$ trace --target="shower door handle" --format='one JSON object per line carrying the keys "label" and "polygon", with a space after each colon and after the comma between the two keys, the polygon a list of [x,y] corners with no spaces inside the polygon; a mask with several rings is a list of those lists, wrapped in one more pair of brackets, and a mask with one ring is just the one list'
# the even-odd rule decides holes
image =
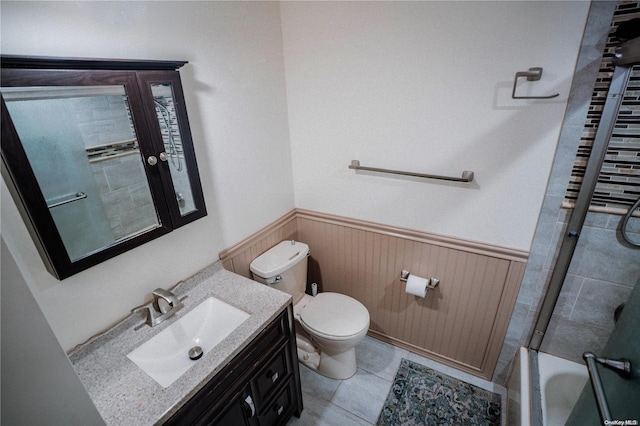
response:
{"label": "shower door handle", "polygon": [[618,373],[618,375],[624,379],[629,379],[632,375],[632,369],[631,362],[627,359],[623,358],[617,360],[605,358],[600,358],[591,352],[584,352],[583,357],[587,366],[590,381],[595,397],[598,410],[603,424],[607,421],[613,420],[609,408],[604,389],[597,366],[599,364]]}
{"label": "shower door handle", "polygon": [[616,359],[602,358],[597,356],[591,352],[586,352],[582,355],[586,362],[588,358],[593,360],[597,363],[617,373],[621,378],[626,379],[631,378],[632,374],[632,368],[631,363],[627,358]]}
{"label": "shower door handle", "polygon": [[52,203],[47,202],[47,206],[48,208],[52,208],[67,204],[76,201],[87,198],[87,197],[86,193],[79,191],[74,194],[67,196],[67,198],[61,201],[52,202]]}

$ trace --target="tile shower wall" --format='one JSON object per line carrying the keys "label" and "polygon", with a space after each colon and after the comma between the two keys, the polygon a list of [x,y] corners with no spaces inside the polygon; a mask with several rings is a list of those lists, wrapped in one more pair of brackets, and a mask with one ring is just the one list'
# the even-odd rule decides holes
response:
{"label": "tile shower wall", "polygon": [[110,226],[116,240],[125,237],[157,223],[157,218],[134,133],[125,96],[113,96],[78,97],[77,122],[82,135],[95,178]]}
{"label": "tile shower wall", "polygon": [[[625,91],[613,134],[611,138],[591,204],[593,206],[602,206],[608,209],[620,206],[622,211],[626,211],[635,201],[640,193],[640,65],[635,65],[632,70],[630,78]],[[637,14],[640,18],[640,6]]]}
{"label": "tile shower wall", "polygon": [[[640,66],[634,66],[622,100],[619,112],[590,205],[592,210],[613,213],[625,212],[636,200],[640,189],[640,148],[640,83]],[[564,207],[572,208],[576,199],[600,121],[603,108],[606,101],[614,69],[613,60],[619,41],[612,30],[606,44],[594,88],[583,132],[565,197]],[[611,27],[615,27],[620,22],[640,17],[640,2],[622,2],[614,14]]]}
{"label": "tile shower wall", "polygon": [[[561,208],[584,127],[608,33],[617,4],[613,2],[592,2],[561,134],[552,171],[545,196],[527,266],[493,380],[503,384],[518,346],[527,346],[555,261],[560,237],[565,228],[570,212]],[[604,345],[612,327],[612,315],[616,305],[625,300],[640,272],[640,253],[622,246],[615,231],[621,217],[591,212],[587,217],[572,263],[549,328],[542,345],[542,350],[566,358],[578,361],[584,347],[596,351]]]}
{"label": "tile shower wall", "polygon": [[112,158],[107,158],[101,161],[91,162],[94,174],[111,228],[116,240],[120,239],[153,225],[157,224],[157,215],[149,189],[140,155],[137,150],[129,154]]}
{"label": "tile shower wall", "polygon": [[128,112],[129,109],[124,95],[112,95],[108,96],[100,96],[80,97],[76,98],[76,121],[78,124],[78,128],[81,133],[86,147],[89,148],[102,145],[134,139],[132,124]]}
{"label": "tile shower wall", "polygon": [[[618,305],[626,301],[640,274],[640,252],[621,243],[617,232],[621,219],[620,215],[592,212],[588,214],[555,310],[541,346],[542,351],[579,362],[583,352],[590,350],[597,352],[604,346],[614,326],[613,313]],[[605,209],[626,208],[638,198],[638,170],[634,168],[639,150],[637,140],[637,108],[631,98],[637,97],[638,71],[634,71],[622,104],[591,204]],[[603,69],[613,71],[610,64],[614,51],[610,38],[605,48],[583,132],[592,135],[597,129],[597,122],[594,118],[602,108],[602,94],[607,92],[611,78],[602,78]],[[640,16],[640,2],[618,2],[610,27],[617,27],[618,23]],[[570,212],[560,211],[555,228],[554,240],[560,241],[568,222]],[[637,221],[633,219],[630,223],[630,233],[639,231]],[[544,269],[551,269],[556,259],[548,256]],[[578,157],[583,156],[584,145],[580,145]],[[571,182],[575,181],[576,167],[574,166]]]}
{"label": "tile shower wall", "polygon": [[[182,142],[172,92],[170,92],[166,95],[160,96],[153,96],[156,103],[156,113],[163,141],[165,151],[168,155],[168,161],[174,189],[182,214],[195,210],[195,203],[190,187],[189,176],[186,170],[187,166],[184,154]],[[161,90],[170,90],[170,86],[164,86]],[[160,85],[153,85],[154,90]]]}
{"label": "tile shower wall", "polygon": [[[577,362],[582,362],[581,354],[588,350],[598,353],[606,343],[614,325],[613,314],[617,306],[626,301],[640,274],[640,251],[620,244],[617,230],[621,217],[617,215],[590,212],[587,216],[575,253],[540,350]],[[561,210],[553,239],[559,239],[566,227],[569,215]],[[547,259],[546,269],[550,268],[556,259]],[[640,237],[639,228],[636,224],[634,238]]]}
{"label": "tile shower wall", "polygon": [[154,101],[161,105],[161,109],[156,106],[156,112],[166,150],[169,154],[180,158],[184,158],[183,148],[176,115],[175,108],[172,96],[165,97],[163,96],[154,96]]}

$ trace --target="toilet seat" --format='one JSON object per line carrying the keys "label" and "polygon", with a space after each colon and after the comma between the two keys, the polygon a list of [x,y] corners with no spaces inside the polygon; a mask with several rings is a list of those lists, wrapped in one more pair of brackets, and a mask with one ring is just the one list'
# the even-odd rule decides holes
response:
{"label": "toilet seat", "polygon": [[362,332],[368,328],[370,320],[368,311],[365,306],[356,300],[343,294],[328,292],[323,292],[312,298],[299,312],[299,320],[302,326],[310,333],[329,339],[340,340],[348,339]]}

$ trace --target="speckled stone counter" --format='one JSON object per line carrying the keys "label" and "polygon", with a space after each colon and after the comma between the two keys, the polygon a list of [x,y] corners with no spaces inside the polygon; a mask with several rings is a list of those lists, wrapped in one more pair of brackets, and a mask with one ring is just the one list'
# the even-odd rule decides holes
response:
{"label": "speckled stone counter", "polygon": [[[184,307],[171,318],[153,328],[145,324],[145,318],[142,313],[134,313],[102,335],[72,350],[68,356],[101,415],[108,425],[144,425],[161,424],[170,417],[239,352],[251,342],[292,300],[288,294],[273,289],[223,269],[220,261],[176,286],[172,291],[183,301]],[[128,358],[127,354],[186,314],[209,296],[213,296],[251,314],[249,318],[214,348],[200,359],[185,373],[166,389],[162,387]]]}

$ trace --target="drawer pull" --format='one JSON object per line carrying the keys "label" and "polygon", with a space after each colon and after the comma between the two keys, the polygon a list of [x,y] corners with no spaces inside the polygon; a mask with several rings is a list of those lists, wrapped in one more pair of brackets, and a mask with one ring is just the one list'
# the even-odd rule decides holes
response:
{"label": "drawer pull", "polygon": [[267,374],[267,376],[271,378],[272,382],[274,383],[278,380],[279,376],[278,372],[275,372],[275,373],[270,370],[269,371]]}
{"label": "drawer pull", "polygon": [[245,408],[246,413],[249,417],[253,417],[256,413],[255,406],[252,399],[251,395],[248,395],[245,399],[244,401],[246,405]]}
{"label": "drawer pull", "polygon": [[274,407],[274,411],[276,412],[278,416],[281,415],[284,410],[284,406],[281,405],[279,406]]}

